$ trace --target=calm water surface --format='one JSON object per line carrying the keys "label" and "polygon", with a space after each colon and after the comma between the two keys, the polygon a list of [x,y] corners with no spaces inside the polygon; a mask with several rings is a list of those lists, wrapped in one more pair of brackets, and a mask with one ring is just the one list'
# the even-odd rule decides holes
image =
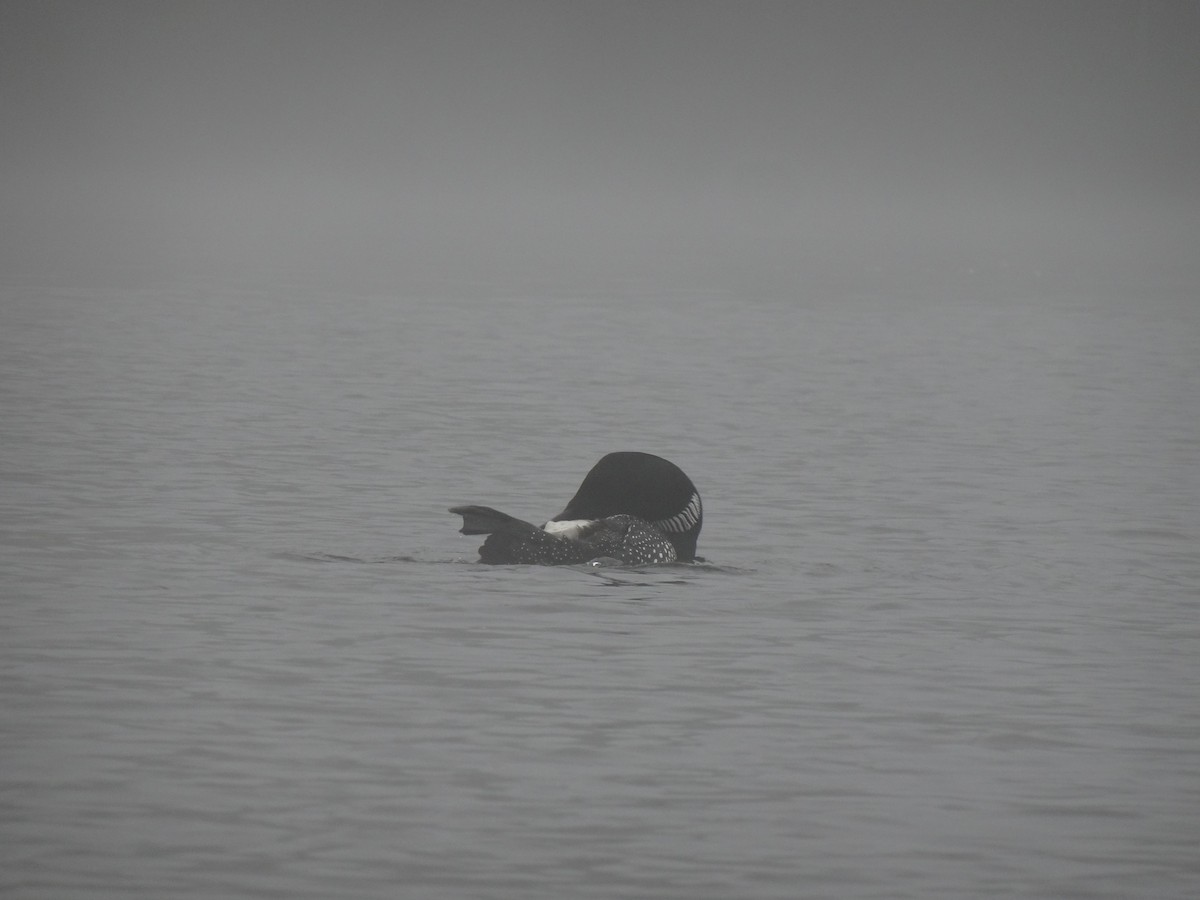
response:
{"label": "calm water surface", "polygon": [[[777,300],[683,294],[600,296],[344,296],[312,289],[59,290],[9,287],[0,292],[0,714],[0,894],[16,898],[667,898],[1194,897],[1200,874],[1200,304],[1187,292],[992,295],[981,288],[895,296],[800,296]],[[644,570],[480,566],[446,506],[477,501],[538,521],[559,510],[597,457],[616,448],[660,452],[688,470],[705,496],[704,564]]]}

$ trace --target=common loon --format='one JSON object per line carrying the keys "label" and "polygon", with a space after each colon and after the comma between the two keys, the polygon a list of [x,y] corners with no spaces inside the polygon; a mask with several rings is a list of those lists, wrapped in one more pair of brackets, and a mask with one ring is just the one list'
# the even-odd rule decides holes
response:
{"label": "common loon", "polygon": [[702,524],[702,501],[693,483],[681,469],[664,458],[641,452],[613,452],[603,457],[590,471],[564,510],[540,527],[485,506],[458,506],[449,510],[463,517],[463,535],[488,534],[479,550],[481,562],[493,564],[578,564],[604,558],[629,566],[695,560],[696,544]]}

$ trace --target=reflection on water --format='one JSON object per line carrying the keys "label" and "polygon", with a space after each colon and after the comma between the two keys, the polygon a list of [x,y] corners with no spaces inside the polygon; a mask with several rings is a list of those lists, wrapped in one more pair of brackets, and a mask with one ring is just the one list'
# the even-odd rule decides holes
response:
{"label": "reflection on water", "polygon": [[[801,298],[785,303],[710,297],[454,300],[309,294],[7,292],[0,340],[3,401],[3,752],[2,888],[13,897],[870,897],[991,896],[1190,897],[1200,871],[1194,848],[1200,811],[1197,461],[1200,383],[1195,304],[1168,297]],[[481,501],[535,520],[559,509],[596,458],[612,449],[641,449],[677,460],[705,494],[704,565],[641,569],[482,567],[445,507]]]}

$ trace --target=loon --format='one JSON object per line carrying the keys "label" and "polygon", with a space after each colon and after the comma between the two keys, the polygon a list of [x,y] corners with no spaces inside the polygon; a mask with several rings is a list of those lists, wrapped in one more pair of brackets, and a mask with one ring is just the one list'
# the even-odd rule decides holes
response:
{"label": "loon", "polygon": [[675,463],[651,454],[639,452],[613,452],[603,457],[590,471],[564,510],[540,527],[485,506],[457,506],[449,511],[463,517],[462,535],[488,534],[479,550],[481,562],[492,564],[530,564],[545,565],[578,564],[600,559],[614,560],[626,566],[696,560],[696,543],[702,524],[702,499],[689,477]]}

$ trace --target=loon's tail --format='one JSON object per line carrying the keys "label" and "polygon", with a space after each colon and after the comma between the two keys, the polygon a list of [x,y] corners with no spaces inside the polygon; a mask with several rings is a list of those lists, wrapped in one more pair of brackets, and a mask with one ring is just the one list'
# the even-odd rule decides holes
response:
{"label": "loon's tail", "polygon": [[450,508],[449,512],[463,516],[463,526],[459,532],[465,535],[491,534],[506,527],[519,526],[536,530],[535,526],[489,507],[473,505]]}

